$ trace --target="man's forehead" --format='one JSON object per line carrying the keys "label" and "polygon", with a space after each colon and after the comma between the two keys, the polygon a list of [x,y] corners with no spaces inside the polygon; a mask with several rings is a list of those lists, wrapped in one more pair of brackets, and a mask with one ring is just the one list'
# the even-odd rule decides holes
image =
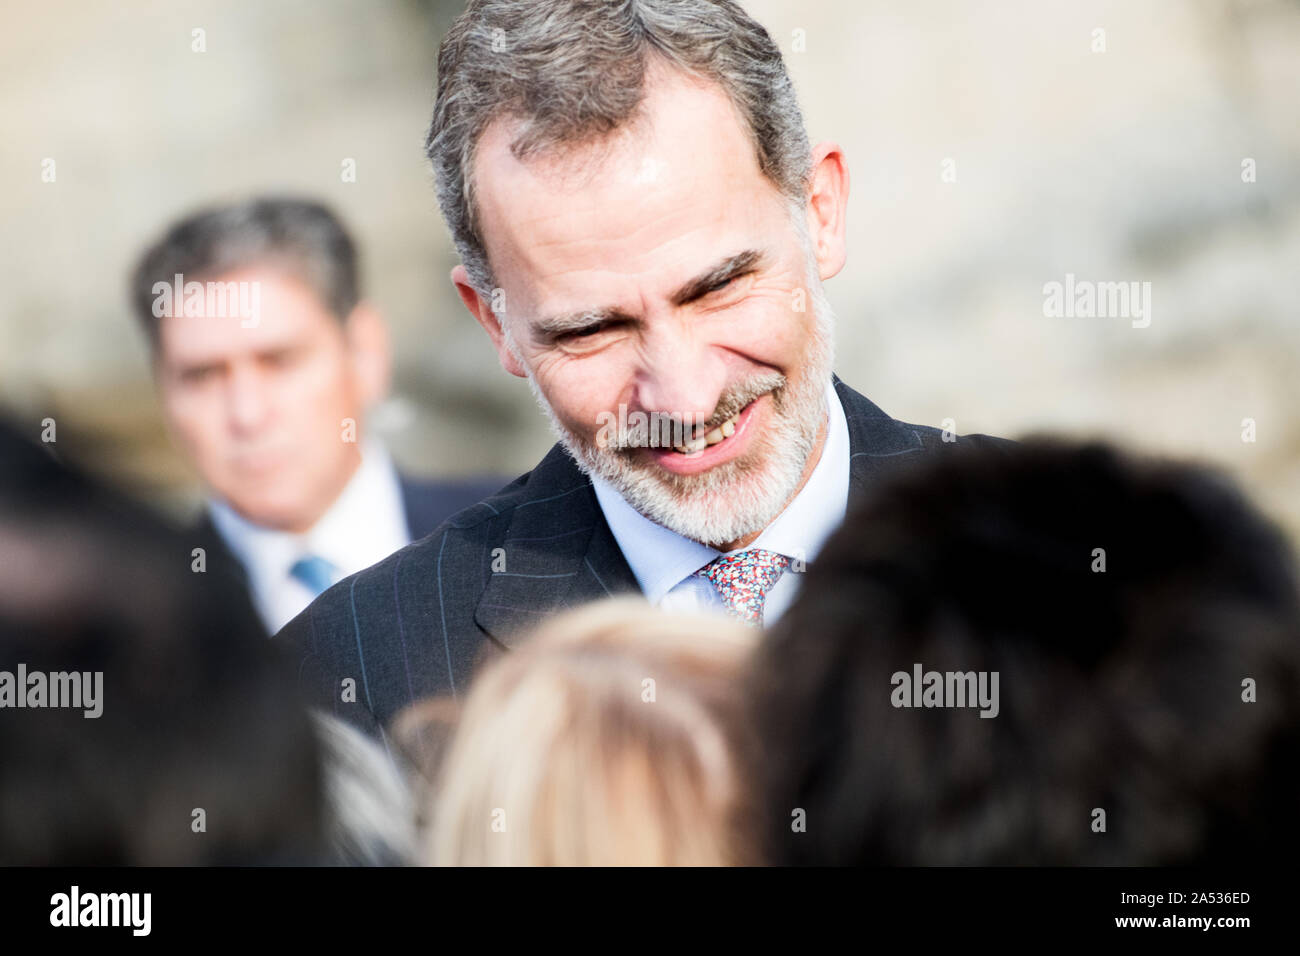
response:
{"label": "man's forehead", "polygon": [[[203,300],[194,299],[189,315],[186,311],[186,300],[191,297],[185,289],[179,302],[174,303],[174,313],[159,318],[159,333],[163,359],[180,362],[209,361],[287,347],[311,333],[318,322],[335,321],[302,282],[272,270],[251,269],[199,280]],[[207,314],[209,301],[224,306],[224,314]],[[241,308],[257,306],[256,322],[242,313]],[[209,297],[210,284],[223,286],[220,296]]]}
{"label": "man's forehead", "polygon": [[[622,171],[626,173],[628,165],[638,169],[642,157],[658,152],[666,157],[700,153],[702,159],[709,156],[696,146],[709,145],[724,153],[729,149],[749,156],[750,165],[757,169],[753,148],[741,118],[721,84],[658,64],[646,70],[643,99],[630,118],[607,136],[578,141],[571,149],[564,144],[543,145],[521,160],[513,155],[511,148],[525,131],[533,133],[529,121],[508,113],[491,121],[480,135],[475,151],[475,182],[479,186],[510,174],[526,172],[561,183],[568,178],[570,188],[581,188],[582,175],[573,176],[595,161],[623,159]],[[734,163],[738,156],[726,155],[726,159]]]}
{"label": "man's forehead", "polygon": [[509,148],[521,128],[518,120],[503,119],[490,125],[479,141],[475,163],[475,188],[480,228],[495,270],[544,274],[571,269],[638,268],[635,259],[677,241],[728,225],[733,229],[754,214],[754,193],[776,191],[759,169],[753,145],[729,99],[720,87],[671,72],[647,79],[647,93],[638,120],[601,141],[517,159]]}

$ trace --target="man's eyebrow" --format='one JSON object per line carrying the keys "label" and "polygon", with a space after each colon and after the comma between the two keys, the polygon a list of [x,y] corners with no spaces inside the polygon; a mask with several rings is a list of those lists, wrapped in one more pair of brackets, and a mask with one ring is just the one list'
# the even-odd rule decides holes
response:
{"label": "man's eyebrow", "polygon": [[572,332],[577,332],[605,322],[618,321],[631,321],[632,317],[618,308],[603,308],[582,310],[545,317],[534,321],[531,325],[533,335],[540,341],[550,341]]}
{"label": "man's eyebrow", "polygon": [[[761,250],[749,249],[728,257],[682,286],[673,294],[670,300],[674,306],[681,306],[701,297],[714,287],[760,265],[765,258]],[[581,331],[605,322],[636,321],[634,317],[615,306],[580,310],[543,317],[531,323],[532,334],[540,341],[551,341],[569,333]]]}
{"label": "man's eyebrow", "polygon": [[749,249],[729,257],[685,284],[672,296],[671,301],[676,306],[684,305],[707,294],[712,288],[753,269],[761,263],[764,257],[762,251]]}

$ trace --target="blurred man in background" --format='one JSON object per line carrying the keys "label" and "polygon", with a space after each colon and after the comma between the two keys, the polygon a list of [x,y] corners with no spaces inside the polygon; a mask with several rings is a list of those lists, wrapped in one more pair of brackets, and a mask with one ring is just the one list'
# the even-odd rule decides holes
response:
{"label": "blurred man in background", "polygon": [[235,557],[267,629],[273,633],[330,584],[383,558],[429,532],[444,519],[495,490],[499,482],[426,483],[399,474],[383,444],[365,430],[365,412],[388,392],[391,358],[386,327],[380,315],[361,298],[355,245],[339,220],[323,205],[296,199],[264,198],[204,210],[173,225],[143,256],[132,279],[133,308],[149,335],[158,390],[167,427],[207,488],[208,500],[200,539]]}
{"label": "blurred man in background", "polygon": [[1005,454],[935,459],[903,480],[881,486],[829,541],[798,599],[758,652],[751,714],[767,758],[759,765],[768,857],[776,864],[1157,866],[1290,860],[1299,844],[1300,768],[1300,601],[1294,559],[1282,534],[1218,475],[1189,465],[1129,459],[1105,446],[1033,442]]}

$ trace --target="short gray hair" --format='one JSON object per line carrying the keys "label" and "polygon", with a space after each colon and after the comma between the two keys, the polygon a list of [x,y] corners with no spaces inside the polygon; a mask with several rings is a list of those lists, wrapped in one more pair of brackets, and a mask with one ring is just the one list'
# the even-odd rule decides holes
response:
{"label": "short gray hair", "polygon": [[343,323],[360,301],[358,254],[353,240],[341,220],[324,204],[304,197],[260,196],[248,200],[204,208],[177,221],[140,256],[129,281],[132,307],[155,347],[158,341],[159,320],[153,312],[156,282],[172,283],[176,273],[193,280],[211,279],[244,268],[265,266],[278,269],[304,282],[333,316]]}
{"label": "short gray hair", "polygon": [[472,285],[485,297],[496,284],[477,222],[471,173],[477,141],[490,122],[504,115],[522,120],[524,125],[510,147],[519,160],[545,149],[597,141],[632,120],[644,97],[644,81],[652,54],[678,69],[721,86],[737,109],[753,142],[761,171],[790,201],[805,201],[811,169],[810,147],[795,93],[779,49],[765,29],[732,0],[471,0],[442,43],[439,54],[436,104],[425,147],[435,173],[439,204]]}

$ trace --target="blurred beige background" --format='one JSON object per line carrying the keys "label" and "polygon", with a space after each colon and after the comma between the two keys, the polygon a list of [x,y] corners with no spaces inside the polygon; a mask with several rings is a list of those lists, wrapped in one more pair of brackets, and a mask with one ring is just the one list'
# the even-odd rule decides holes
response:
{"label": "blurred beige background", "polygon": [[[847,149],[851,171],[849,266],[826,287],[838,314],[839,374],[896,418],[1012,436],[1043,429],[1114,436],[1140,448],[1216,461],[1241,479],[1266,509],[1300,534],[1300,4],[1286,0],[1003,1],[925,0],[751,0],[745,4],[785,50],[813,139],[835,138]],[[125,305],[125,275],[138,251],[171,219],[203,203],[274,190],[328,200],[352,227],[363,253],[367,290],[393,323],[397,347],[396,394],[376,419],[399,460],[415,471],[446,475],[527,470],[553,441],[524,384],[500,371],[486,340],[460,306],[446,275],[455,261],[420,147],[431,108],[437,42],[461,4],[415,0],[135,1],[110,4],[44,0],[6,8],[0,38],[0,101],[3,105],[0,407],[35,438],[45,416],[59,422],[58,450],[170,508],[194,501],[194,481],[169,446],[154,401],[143,339]],[[1126,318],[1045,318],[1043,285],[1069,274],[1085,280],[1151,282],[1152,324],[1139,330]],[[1257,422],[1257,442],[1242,442],[1244,418]],[[342,162],[355,159],[356,183],[342,182]],[[43,160],[55,160],[55,182],[42,182]],[[193,52],[194,30],[202,29],[207,52]],[[1256,182],[1242,182],[1245,159],[1253,160]]]}

